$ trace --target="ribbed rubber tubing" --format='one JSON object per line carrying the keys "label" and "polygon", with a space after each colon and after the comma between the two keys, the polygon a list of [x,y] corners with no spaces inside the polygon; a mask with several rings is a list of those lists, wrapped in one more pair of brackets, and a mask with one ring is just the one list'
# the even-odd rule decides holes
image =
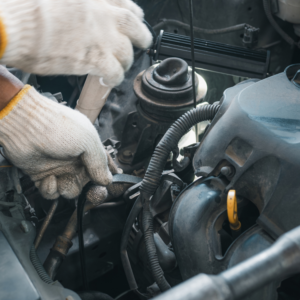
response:
{"label": "ribbed rubber tubing", "polygon": [[162,292],[166,291],[166,290],[170,289],[170,286],[164,276],[164,273],[159,263],[154,240],[153,233],[153,219],[152,214],[149,209],[149,204],[147,209],[144,205],[143,214],[143,220],[144,238],[148,259],[149,264],[151,268],[152,275],[155,281]]}
{"label": "ribbed rubber tubing", "polygon": [[145,201],[143,207],[143,225],[144,237],[148,259],[151,269],[153,277],[158,286],[162,292],[163,292],[171,288],[165,277],[159,263],[154,240],[153,229],[153,218],[150,209],[150,198],[155,192],[159,185],[162,173],[164,169],[167,160],[171,151],[177,147],[179,141],[184,134],[193,126],[200,122],[213,119],[217,112],[220,106],[217,103],[212,105],[206,105],[200,106],[189,111],[180,117],[167,131],[157,146],[151,159],[140,189],[142,197]]}
{"label": "ribbed rubber tubing", "polygon": [[40,261],[39,257],[37,255],[36,250],[33,244],[30,251],[30,259],[33,265],[39,276],[45,283],[49,284],[53,283],[53,281],[47,273],[44,268]]}

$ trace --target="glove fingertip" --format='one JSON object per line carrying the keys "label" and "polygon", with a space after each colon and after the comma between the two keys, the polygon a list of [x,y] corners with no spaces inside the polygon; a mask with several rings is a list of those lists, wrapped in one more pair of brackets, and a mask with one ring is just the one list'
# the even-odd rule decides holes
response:
{"label": "glove fingertip", "polygon": [[79,182],[76,175],[74,174],[65,174],[59,177],[58,178],[58,190],[61,196],[62,195],[64,198],[69,199],[73,199],[79,195],[81,191],[82,187],[81,182]]}
{"label": "glove fingertip", "polygon": [[[93,67],[90,71],[89,74],[99,77],[101,80],[100,84],[107,86],[112,88],[119,85],[124,79],[124,69],[120,62],[113,53],[109,52],[110,53],[105,53],[104,57],[101,60],[99,56],[99,58],[95,63]],[[105,64],[102,62],[105,61]]]}
{"label": "glove fingertip", "polygon": [[147,49],[152,45],[153,41],[153,37],[147,26],[145,24],[141,24],[140,31],[141,29],[142,35],[141,33],[137,33],[136,37],[137,36],[141,38],[136,39],[133,41],[133,45],[139,48],[143,49]]}
{"label": "glove fingertip", "polygon": [[[57,180],[55,176],[54,175],[50,175],[50,176],[44,178],[38,185],[38,187],[43,197],[47,199],[55,199],[59,197],[59,195],[57,187]],[[38,181],[37,183],[36,181],[36,187],[37,185]]]}
{"label": "glove fingertip", "polygon": [[87,200],[91,202],[94,206],[97,206],[104,202],[108,195],[107,189],[105,187],[97,185],[95,185],[88,191],[87,196]]}
{"label": "glove fingertip", "polygon": [[36,188],[39,188],[41,184],[41,181],[35,181],[34,183]]}

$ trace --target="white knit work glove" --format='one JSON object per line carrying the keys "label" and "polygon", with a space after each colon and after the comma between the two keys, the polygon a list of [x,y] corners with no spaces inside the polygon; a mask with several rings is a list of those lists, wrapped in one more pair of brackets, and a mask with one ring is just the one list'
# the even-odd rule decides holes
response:
{"label": "white knit work glove", "polygon": [[120,84],[124,77],[124,73],[129,69],[133,62],[133,46],[145,49],[150,46],[152,39],[151,33],[143,23],[143,11],[134,3],[130,0],[0,0],[0,63],[15,67],[30,73],[46,75],[57,74],[75,74],[80,75],[87,74],[96,75],[102,78],[103,83],[112,87]]}
{"label": "white knit work glove", "polygon": [[48,199],[54,199],[61,195],[67,198],[71,199],[77,196],[87,182],[91,180],[100,185],[106,186],[113,180],[109,167],[113,173],[118,173],[111,158],[107,159],[107,155],[96,130],[88,118],[79,112],[51,100],[39,94],[34,88],[27,85],[12,99],[4,109],[0,111],[0,143],[4,149],[4,154],[10,162],[19,168],[33,180],[43,196]]}

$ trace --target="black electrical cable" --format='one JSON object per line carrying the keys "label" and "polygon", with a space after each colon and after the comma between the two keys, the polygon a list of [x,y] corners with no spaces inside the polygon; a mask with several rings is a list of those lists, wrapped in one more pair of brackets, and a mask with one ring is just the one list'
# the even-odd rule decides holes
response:
{"label": "black electrical cable", "polygon": [[145,20],[143,20],[143,22],[147,27],[148,29],[151,33],[153,38],[153,42],[152,46],[154,46],[156,42],[156,37],[157,37],[155,32],[152,26]]}
{"label": "black electrical cable", "polygon": [[191,51],[192,69],[192,78],[193,92],[194,104],[194,108],[196,108],[196,94],[195,75],[195,64],[194,45],[194,35],[193,16],[193,4],[192,0],[189,0],[190,16],[190,28],[191,46]]}
{"label": "black electrical cable", "polygon": [[[189,0],[190,16],[190,28],[191,46],[191,52],[192,70],[192,79],[193,93],[194,103],[194,107],[195,109],[197,104],[196,101],[196,93],[195,74],[195,64],[194,45],[194,35],[193,16],[193,4],[192,0]],[[198,143],[198,127],[196,123],[195,128],[196,143],[197,141]]]}
{"label": "black electrical cable", "polygon": [[89,189],[93,186],[93,182],[90,182],[85,185],[78,199],[77,208],[77,216],[78,232],[79,248],[79,252],[81,268],[83,286],[86,291],[90,290],[89,289],[88,279],[86,267],[85,254],[84,244],[83,229],[83,224],[84,208],[86,200],[86,196]]}
{"label": "black electrical cable", "polygon": [[154,55],[154,51],[156,42],[156,37],[157,37],[155,32],[152,26],[145,20],[143,20],[143,22],[147,27],[150,32],[151,32],[153,39],[152,44],[149,50],[150,50],[149,56],[150,58],[150,67],[153,63],[153,60],[152,59]]}

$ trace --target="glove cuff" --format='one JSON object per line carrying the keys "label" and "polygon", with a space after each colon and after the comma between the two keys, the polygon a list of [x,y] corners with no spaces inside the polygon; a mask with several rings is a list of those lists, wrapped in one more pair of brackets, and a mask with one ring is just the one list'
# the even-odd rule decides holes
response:
{"label": "glove cuff", "polygon": [[37,27],[37,20],[38,18],[36,13],[39,8],[36,1],[20,0],[2,0],[0,4],[0,62],[6,64],[14,64],[25,57],[31,51],[32,45],[34,45],[37,37],[33,34],[37,31],[32,29]]}
{"label": "glove cuff", "polygon": [[0,120],[1,120],[9,114],[18,103],[28,92],[32,87],[29,85],[25,85],[19,93],[11,100],[10,101],[0,112]]}

